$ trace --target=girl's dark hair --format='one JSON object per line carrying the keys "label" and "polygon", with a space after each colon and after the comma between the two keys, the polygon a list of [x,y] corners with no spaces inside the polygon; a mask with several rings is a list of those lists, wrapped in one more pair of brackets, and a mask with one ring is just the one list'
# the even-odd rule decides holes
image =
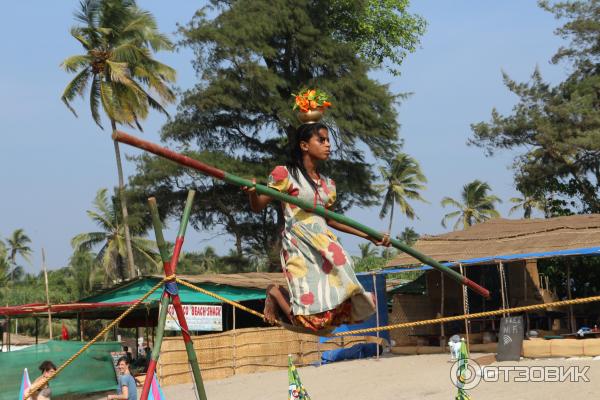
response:
{"label": "girl's dark hair", "polygon": [[57,368],[54,363],[48,360],[44,361],[43,361],[38,368],[42,373],[48,371],[52,370],[56,370]]}
{"label": "girl's dark hair", "polygon": [[129,366],[129,361],[127,357],[125,356],[120,357],[117,361],[117,365],[121,363],[119,362],[125,362],[127,366],[128,364]]}
{"label": "girl's dark hair", "polygon": [[299,126],[294,134],[290,144],[290,159],[287,165],[289,171],[296,181],[299,181],[299,174],[303,175],[315,191],[318,190],[317,185],[309,175],[304,166],[302,157],[303,157],[300,145],[302,141],[308,142],[313,135],[317,135],[320,130],[323,129],[329,131],[329,128],[324,123],[307,123]]}

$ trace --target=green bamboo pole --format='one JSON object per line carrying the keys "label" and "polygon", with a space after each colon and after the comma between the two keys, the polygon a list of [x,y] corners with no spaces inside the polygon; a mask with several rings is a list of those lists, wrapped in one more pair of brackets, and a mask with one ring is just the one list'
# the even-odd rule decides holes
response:
{"label": "green bamboo pole", "polygon": [[[166,277],[172,275],[176,272],[176,268],[191,210],[195,191],[188,191],[188,195],[173,253],[173,255],[170,260],[167,246],[162,232],[162,228],[155,197],[148,200],[155,232],[156,240],[163,263]],[[193,347],[193,342],[190,337],[178,294],[171,294],[165,290],[164,297],[171,299],[180,324],[188,358],[192,371],[199,400],[207,400],[206,394],[200,370],[195,351]],[[146,385],[144,385],[141,400],[147,400],[149,388],[146,391]],[[165,308],[165,314],[169,303]],[[153,366],[155,369],[156,363]]]}
{"label": "green bamboo pole", "polygon": [[[160,353],[164,332],[165,323],[168,310],[168,306],[170,302],[170,296],[164,290],[161,301],[159,312],[157,328],[155,333],[154,346],[148,366],[145,380],[140,399],[147,400],[153,376],[155,372]],[[156,241],[163,263],[166,271],[166,266],[169,262],[168,251],[162,231],[162,225],[159,216],[155,198],[150,198],[148,201],[153,223]]]}
{"label": "green bamboo pole", "polygon": [[[189,363],[190,363],[198,394],[199,400],[205,400],[207,399],[200,369],[196,354],[182,307],[179,294],[171,294],[174,308],[181,328]],[[170,266],[171,274],[175,274],[178,261],[190,215],[195,193],[195,190],[189,190],[188,194],[175,245],[171,259]]]}
{"label": "green bamboo pole", "polygon": [[149,361],[143,388],[140,399],[147,400],[152,380],[155,373],[157,364],[159,359],[162,342],[163,341],[164,331],[170,298],[167,294],[163,293],[160,306],[157,327],[154,340],[154,346],[152,350],[150,362]]}
{"label": "green bamboo pole", "polygon": [[[384,235],[380,232],[343,215],[327,210],[321,205],[315,206],[312,202],[308,202],[262,185],[256,184],[247,179],[242,178],[155,144],[120,131],[115,131],[112,136],[114,140],[139,148],[189,167],[216,178],[238,186],[255,186],[257,193],[267,195],[277,200],[293,204],[305,210],[312,212],[325,218],[334,220],[352,227],[378,240],[382,240]],[[461,274],[408,246],[399,240],[395,239],[389,239],[392,246],[410,255],[423,263],[441,271],[456,281],[470,288],[486,298],[490,296],[489,291]]]}

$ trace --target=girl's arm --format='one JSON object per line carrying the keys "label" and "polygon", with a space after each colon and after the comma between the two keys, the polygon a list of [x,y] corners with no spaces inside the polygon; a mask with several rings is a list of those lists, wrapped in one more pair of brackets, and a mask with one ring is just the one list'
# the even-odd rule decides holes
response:
{"label": "girl's arm", "polygon": [[378,240],[369,236],[365,233],[345,224],[336,221],[331,219],[327,219],[327,224],[331,227],[339,231],[351,234],[366,239],[370,241],[374,244],[378,246],[389,246],[390,242],[389,238],[389,234],[384,234],[383,240]]}
{"label": "girl's arm", "polygon": [[[262,211],[273,199],[272,197],[266,195],[258,194],[256,190],[255,186],[250,187],[245,186],[241,189],[248,193],[249,197],[250,206],[253,212],[258,213]],[[254,177],[252,181],[254,185],[256,184],[256,179]]]}

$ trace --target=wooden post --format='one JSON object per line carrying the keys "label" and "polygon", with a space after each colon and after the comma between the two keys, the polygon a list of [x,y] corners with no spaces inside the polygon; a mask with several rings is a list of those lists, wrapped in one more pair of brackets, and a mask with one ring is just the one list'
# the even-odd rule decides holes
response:
{"label": "wooden post", "polygon": [[[378,298],[377,287],[376,276],[376,272],[372,272],[372,278],[374,293],[375,304],[376,310],[376,324],[377,328],[379,328],[380,322]],[[379,360],[379,339],[380,341],[379,331],[377,331],[376,334],[377,341],[376,344],[376,360]]]}
{"label": "wooden post", "polygon": [[[570,333],[575,333],[576,331],[576,324],[574,318],[572,305],[569,305],[569,313],[568,311],[569,319],[569,327]],[[571,273],[570,264],[567,260],[567,287],[568,299],[570,300],[572,299],[571,284]]]}
{"label": "wooden post", "polygon": [[11,342],[11,334],[10,330],[11,326],[11,320],[10,316],[7,316],[7,351],[10,352]]}
{"label": "wooden post", "polygon": [[46,304],[48,308],[48,321],[49,335],[49,339],[53,339],[52,322],[49,295],[48,283],[48,279],[46,266],[45,259],[45,252],[44,248],[41,249],[42,255],[42,268],[44,272],[45,286],[46,298],[47,302]]}
{"label": "wooden post", "polygon": [[149,332],[148,334],[149,328],[149,309],[146,305],[145,322],[144,331],[145,341],[144,352],[144,356],[146,356],[146,353],[145,348],[150,346],[149,337]]}
{"label": "wooden post", "polygon": [[[506,309],[506,303],[505,284],[505,280],[504,267],[502,262],[500,261],[498,264],[498,268],[500,280],[501,297],[502,301],[502,310]],[[506,313],[503,313],[503,317],[506,317]]]}
{"label": "wooden post", "polygon": [[85,337],[85,319],[84,317],[85,313],[81,313],[81,318],[80,339],[82,341],[84,341]]}
{"label": "wooden post", "polygon": [[136,333],[135,348],[136,360],[139,356],[139,341],[140,331],[139,326],[136,326]]}
{"label": "wooden post", "polygon": [[525,261],[524,264],[523,286],[524,294],[524,300],[525,304],[523,305],[526,305],[527,299],[527,277],[528,273],[527,268],[527,261]]}
{"label": "wooden post", "polygon": [[299,341],[299,349],[300,355],[299,353],[300,363],[302,365],[304,365],[304,361],[303,346],[304,340],[303,342],[302,337],[298,332],[297,336]]}
{"label": "wooden post", "polygon": [[233,325],[233,361],[232,359],[233,367],[233,373],[235,376],[236,372],[236,367],[237,359],[236,361],[237,354],[237,350],[236,335],[237,337],[236,330],[236,307],[232,307],[232,311],[233,311],[232,315]]}
{"label": "wooden post", "polygon": [[[440,304],[440,317],[443,318],[445,310],[444,311],[445,305],[445,291],[444,274],[440,272],[441,297]],[[445,350],[445,328],[444,323],[440,323],[440,330],[441,336],[440,345],[442,348],[442,350]]]}
{"label": "wooden post", "polygon": [[81,315],[78,311],[77,316],[77,335],[80,341],[81,340],[82,342],[81,322]]}

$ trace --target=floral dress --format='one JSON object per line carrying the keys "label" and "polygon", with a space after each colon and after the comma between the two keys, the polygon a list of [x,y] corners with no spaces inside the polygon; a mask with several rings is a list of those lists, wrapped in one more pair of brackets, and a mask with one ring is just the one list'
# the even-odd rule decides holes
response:
{"label": "floral dress", "polygon": [[[285,220],[285,224],[282,234],[281,262],[288,286],[294,323],[315,330],[364,320],[375,312],[374,302],[370,293],[365,292],[354,273],[352,260],[339,243],[323,217],[302,209],[292,204],[282,203]],[[336,189],[334,181],[322,176],[315,182],[318,188],[316,192],[303,175],[299,172],[297,181],[285,166],[278,166],[270,173],[268,185],[272,188],[317,205],[323,205],[326,209],[332,206],[336,197]]]}

